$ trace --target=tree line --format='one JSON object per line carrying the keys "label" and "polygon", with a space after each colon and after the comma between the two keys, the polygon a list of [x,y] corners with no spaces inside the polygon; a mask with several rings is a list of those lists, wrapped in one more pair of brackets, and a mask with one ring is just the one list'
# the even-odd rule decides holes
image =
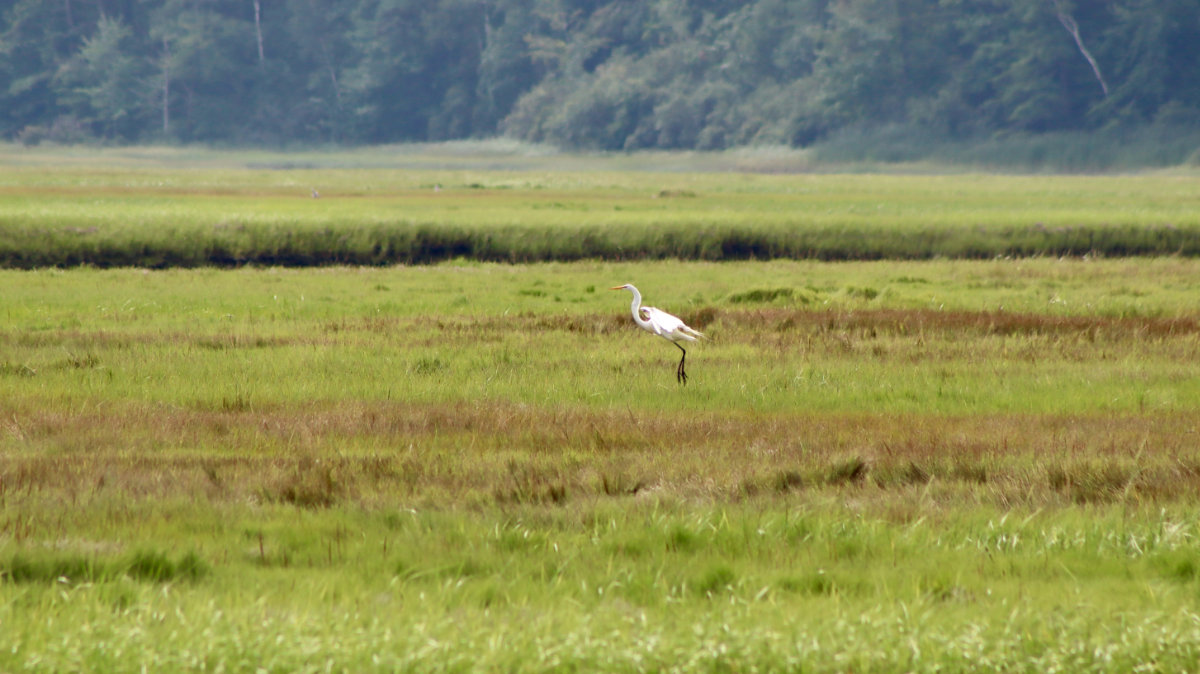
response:
{"label": "tree line", "polygon": [[501,135],[578,150],[716,149],[755,144],[807,145],[848,130],[897,126],[929,130],[944,138],[1200,126],[1200,2],[1185,0],[0,0],[0,137],[23,142],[166,142],[269,145],[430,141]]}

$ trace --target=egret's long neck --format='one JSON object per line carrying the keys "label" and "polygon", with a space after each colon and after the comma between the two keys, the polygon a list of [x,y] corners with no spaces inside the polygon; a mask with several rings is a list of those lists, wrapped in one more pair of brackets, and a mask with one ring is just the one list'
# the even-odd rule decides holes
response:
{"label": "egret's long neck", "polygon": [[649,322],[642,317],[640,313],[640,306],[642,301],[642,297],[639,291],[635,288],[629,288],[633,296],[631,307],[631,312],[635,323],[644,328],[648,326]]}

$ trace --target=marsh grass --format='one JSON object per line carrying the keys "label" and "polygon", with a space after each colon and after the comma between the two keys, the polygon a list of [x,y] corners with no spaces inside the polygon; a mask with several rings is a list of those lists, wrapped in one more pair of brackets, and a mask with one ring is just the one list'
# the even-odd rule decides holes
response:
{"label": "marsh grass", "polygon": [[234,535],[211,529],[194,536],[214,562],[212,575],[180,584],[126,576],[107,581],[62,585],[43,600],[30,582],[4,588],[24,593],[25,600],[6,603],[6,663],[53,670],[68,665],[122,669],[215,666],[277,669],[323,667],[377,670],[451,664],[538,671],[565,667],[705,669],[733,663],[745,666],[878,667],[1066,667],[1112,670],[1153,662],[1175,667],[1194,656],[1195,541],[1194,511],[1161,514],[1115,509],[1047,513],[943,512],[897,524],[847,513],[832,502],[793,503],[790,508],[703,507],[642,502],[634,506],[603,504],[590,508],[515,507],[504,514],[382,511],[295,516],[283,508],[241,513],[227,522]]}
{"label": "marsh grass", "polygon": [[88,265],[102,267],[297,266],[423,264],[460,258],[515,263],[586,260],[911,259],[1052,255],[1195,255],[1200,249],[1199,222],[1191,204],[1197,179],[1186,175],[1072,176],[769,174],[630,170],[610,161],[563,171],[434,169],[418,164],[405,169],[347,168],[338,162],[313,164],[327,168],[263,169],[263,162],[239,154],[202,161],[134,153],[118,164],[99,158],[62,163],[11,156],[0,150],[0,266],[15,268]]}
{"label": "marsh grass", "polygon": [[[1036,259],[978,262],[491,265],[468,262],[393,268],[5,271],[0,280],[0,625],[0,670],[149,670],[646,669],[1059,669],[1124,671],[1144,666],[1186,670],[1199,654],[1196,501],[1200,472],[1195,446],[1200,316],[1191,305],[1200,274],[1191,260]],[[629,281],[639,284],[649,301],[702,327],[711,338],[690,347],[688,387],[674,383],[675,349],[631,325],[626,295],[598,290]]]}

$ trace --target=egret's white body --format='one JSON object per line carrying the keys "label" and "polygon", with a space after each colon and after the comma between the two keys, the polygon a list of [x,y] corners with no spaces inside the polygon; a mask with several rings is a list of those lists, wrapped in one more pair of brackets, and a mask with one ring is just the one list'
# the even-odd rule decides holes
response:
{"label": "egret's white body", "polygon": [[685,370],[686,351],[680,343],[682,341],[693,342],[704,334],[686,325],[680,318],[656,308],[641,306],[642,296],[639,290],[631,283],[611,288],[615,290],[628,289],[633,295],[631,311],[635,323],[644,330],[668,340],[676,345],[683,354],[677,368],[677,381],[684,385],[688,379]]}

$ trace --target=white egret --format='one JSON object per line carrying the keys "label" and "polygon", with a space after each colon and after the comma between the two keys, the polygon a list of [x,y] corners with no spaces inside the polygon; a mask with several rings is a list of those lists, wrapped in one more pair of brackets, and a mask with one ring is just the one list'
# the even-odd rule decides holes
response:
{"label": "white egret", "polygon": [[633,295],[631,310],[635,323],[644,330],[664,338],[676,345],[683,353],[677,368],[677,381],[681,384],[686,384],[687,380],[685,369],[686,351],[680,343],[682,341],[695,341],[699,337],[705,337],[702,333],[686,325],[680,318],[654,307],[641,307],[642,295],[632,283],[610,288],[614,290],[629,290]]}

